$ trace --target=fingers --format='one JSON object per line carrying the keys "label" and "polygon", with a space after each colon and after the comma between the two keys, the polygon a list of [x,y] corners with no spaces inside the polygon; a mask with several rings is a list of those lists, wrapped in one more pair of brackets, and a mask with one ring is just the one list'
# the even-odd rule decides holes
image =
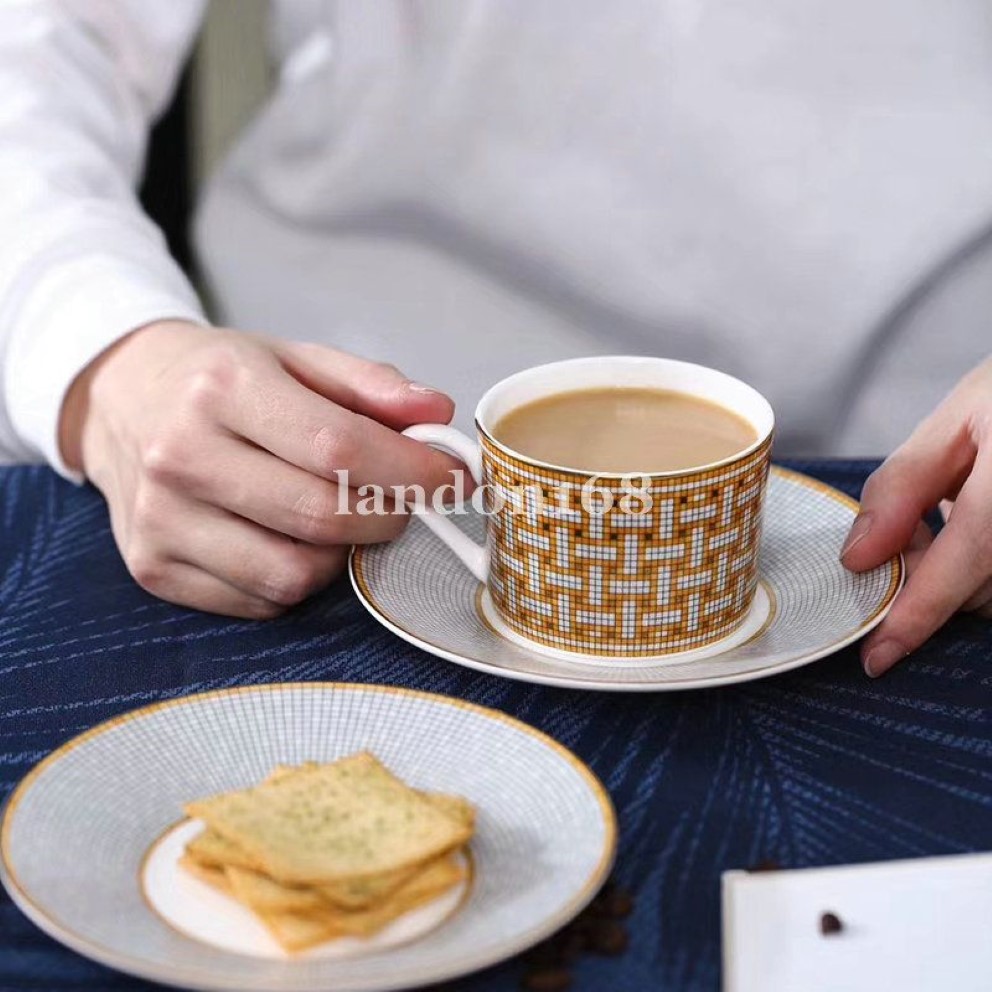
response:
{"label": "fingers", "polygon": [[[202,608],[225,613],[225,605],[238,605],[238,616],[267,616],[300,602],[327,584],[345,568],[349,547],[343,546],[323,547],[299,542],[211,506],[197,503],[182,495],[163,490],[144,495],[125,522],[118,513],[111,518],[127,567],[140,586],[173,602],[199,607],[199,594],[212,590]],[[183,594],[182,578],[194,575],[189,569],[177,569],[178,564],[186,565],[230,588],[221,589],[201,577]]]}
{"label": "fingers", "polygon": [[220,507],[272,531],[316,545],[368,544],[391,540],[401,534],[409,516],[391,500],[383,500],[383,513],[364,513],[365,503],[354,489],[341,487],[274,457],[261,449],[232,438],[220,438],[214,441],[198,461],[175,467],[170,483],[195,500]]}
{"label": "fingers", "polygon": [[862,655],[866,672],[873,676],[881,675],[907,654],[919,646],[957,610],[975,596],[987,580],[992,570],[992,512],[986,495],[992,490],[992,457],[987,448],[979,451],[970,474],[959,492],[952,517],[920,559],[882,624],[872,633],[863,646]]}
{"label": "fingers", "polygon": [[146,591],[170,603],[207,612],[247,619],[270,619],[284,612],[286,607],[259,597],[251,596],[197,567],[181,562],[163,562],[154,572],[148,571],[135,577]]}
{"label": "fingers", "polygon": [[985,618],[992,616],[992,579],[987,579],[960,608],[961,611],[973,613]]}
{"label": "fingers", "polygon": [[967,476],[975,456],[975,446],[965,429],[952,427],[943,412],[938,410],[895,452],[868,478],[862,494],[861,508],[841,551],[841,562],[853,571],[863,571],[876,567],[905,548],[923,515],[944,497],[957,491]]}
{"label": "fingers", "polygon": [[924,521],[920,521],[913,536],[903,552],[907,575],[912,575],[922,558],[933,542],[933,534],[929,527]]}
{"label": "fingers", "polygon": [[306,544],[266,530],[244,520],[219,511],[205,507],[181,521],[183,534],[166,531],[161,534],[175,558],[212,575],[245,594],[284,607],[295,605],[325,586],[343,570],[349,548],[343,546],[323,547]]}
{"label": "fingers", "polygon": [[280,458],[314,475],[349,486],[378,485],[387,489],[420,484],[429,495],[441,486],[452,482],[452,472],[463,470],[461,463],[451,457],[404,436],[376,421],[343,408],[309,389],[277,366],[255,379],[252,390],[240,390],[228,399],[222,417],[227,428]]}
{"label": "fingers", "polygon": [[366,416],[399,431],[417,423],[448,423],[454,412],[454,403],[447,395],[428,386],[413,382],[394,366],[376,362],[320,345],[294,342],[276,345],[278,355],[283,365],[290,374],[309,389],[356,413]]}

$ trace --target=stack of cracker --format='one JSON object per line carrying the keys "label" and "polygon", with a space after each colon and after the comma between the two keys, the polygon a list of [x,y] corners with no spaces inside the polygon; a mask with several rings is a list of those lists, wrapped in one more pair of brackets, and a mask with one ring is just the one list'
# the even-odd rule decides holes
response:
{"label": "stack of cracker", "polygon": [[205,822],[206,829],[188,844],[180,863],[191,873],[241,902],[257,914],[281,945],[288,951],[299,951],[340,936],[369,937],[402,914],[443,894],[465,877],[464,859],[459,853],[474,832],[474,810],[462,797],[415,791],[395,776],[371,754],[363,752],[331,763],[277,768],[261,785],[187,804],[186,813]]}

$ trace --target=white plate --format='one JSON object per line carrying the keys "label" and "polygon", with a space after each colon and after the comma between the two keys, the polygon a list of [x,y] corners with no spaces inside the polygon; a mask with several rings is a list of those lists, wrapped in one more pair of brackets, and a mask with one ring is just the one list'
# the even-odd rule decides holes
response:
{"label": "white plate", "polygon": [[[140,884],[148,905],[167,923],[179,932],[222,949],[248,955],[285,961],[299,959],[282,948],[257,916],[243,905],[182,869],[179,865],[186,843],[205,829],[201,821],[187,819],[169,828],[149,849],[140,870]],[[366,939],[347,937],[325,942],[303,953],[310,957],[344,957],[382,951],[414,940],[434,929],[457,910],[470,890],[470,876],[438,898],[399,917],[375,935]],[[471,872],[471,860],[459,853],[460,866]]]}
{"label": "white plate", "polygon": [[[612,865],[616,842],[615,814],[606,792],[585,765],[555,741],[504,714],[448,697],[388,687],[311,683],[232,689],[156,704],[110,720],[64,745],[31,771],[10,797],[0,828],[0,879],[17,905],[46,932],[78,952],[120,970],[168,984],[200,989],[348,992],[405,988],[440,981],[491,965],[530,946],[564,925],[592,899]],[[371,750],[413,787],[462,794],[477,807],[477,830],[470,847],[471,877],[464,890],[401,919],[372,941],[348,940],[289,958],[276,949],[251,915],[179,871],[175,861],[193,820],[177,825],[185,801],[258,782],[276,765],[330,760],[360,750]]]}
{"label": "white plate", "polygon": [[[489,614],[482,587],[420,520],[414,519],[401,537],[392,543],[356,548],[351,557],[351,579],[360,599],[376,619],[403,639],[439,657],[472,668],[513,679],[574,688],[620,691],[667,691],[712,687],[762,678],[802,666],[834,652],[863,636],[881,621],[902,584],[905,570],[900,557],[857,576],[839,564],[839,551],[858,509],[857,502],[827,485],[796,472],[774,467],[769,480],[759,561],[760,593],[743,632],[709,648],[647,660],[573,658],[532,647],[499,631],[500,623]],[[485,519],[475,513],[453,517],[477,542],[482,540]]]}

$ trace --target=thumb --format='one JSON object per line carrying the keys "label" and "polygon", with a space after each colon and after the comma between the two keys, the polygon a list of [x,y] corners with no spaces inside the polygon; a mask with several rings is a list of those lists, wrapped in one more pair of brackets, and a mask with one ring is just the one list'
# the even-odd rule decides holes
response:
{"label": "thumb", "polygon": [[429,386],[412,381],[394,366],[370,360],[342,351],[316,344],[297,342],[276,342],[272,346],[286,371],[308,388],[350,411],[369,417],[398,431],[417,423],[448,423],[454,414],[454,403],[446,394]]}
{"label": "thumb", "polygon": [[841,550],[840,559],[844,566],[857,572],[874,568],[906,548],[911,541],[923,516],[946,496],[955,494],[967,476],[974,458],[974,451],[965,433],[951,433],[941,423],[939,412],[923,422],[905,443],[890,456],[866,481],[862,494],[861,507]]}

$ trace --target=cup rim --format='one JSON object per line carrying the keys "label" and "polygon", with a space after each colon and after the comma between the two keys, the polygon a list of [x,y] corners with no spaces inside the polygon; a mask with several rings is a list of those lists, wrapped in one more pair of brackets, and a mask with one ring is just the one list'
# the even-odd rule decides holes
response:
{"label": "cup rim", "polygon": [[[508,456],[534,467],[560,473],[586,476],[593,479],[616,480],[643,478],[654,480],[675,479],[694,475],[732,465],[756,453],[773,437],[776,425],[774,411],[767,399],[755,388],[742,380],[718,369],[697,363],[654,356],[608,355],[574,358],[533,366],[507,376],[487,389],[477,404],[474,415],[475,429],[493,446]],[[686,369],[697,369],[727,380],[751,393],[756,401],[765,407],[768,415],[768,427],[764,432],[756,431],[758,437],[750,445],[722,459],[685,468],[660,471],[594,472],[544,461],[524,454],[499,441],[483,423],[482,409],[496,391],[526,380],[552,369],[572,365],[636,363],[659,363],[669,367],[677,366]]]}

